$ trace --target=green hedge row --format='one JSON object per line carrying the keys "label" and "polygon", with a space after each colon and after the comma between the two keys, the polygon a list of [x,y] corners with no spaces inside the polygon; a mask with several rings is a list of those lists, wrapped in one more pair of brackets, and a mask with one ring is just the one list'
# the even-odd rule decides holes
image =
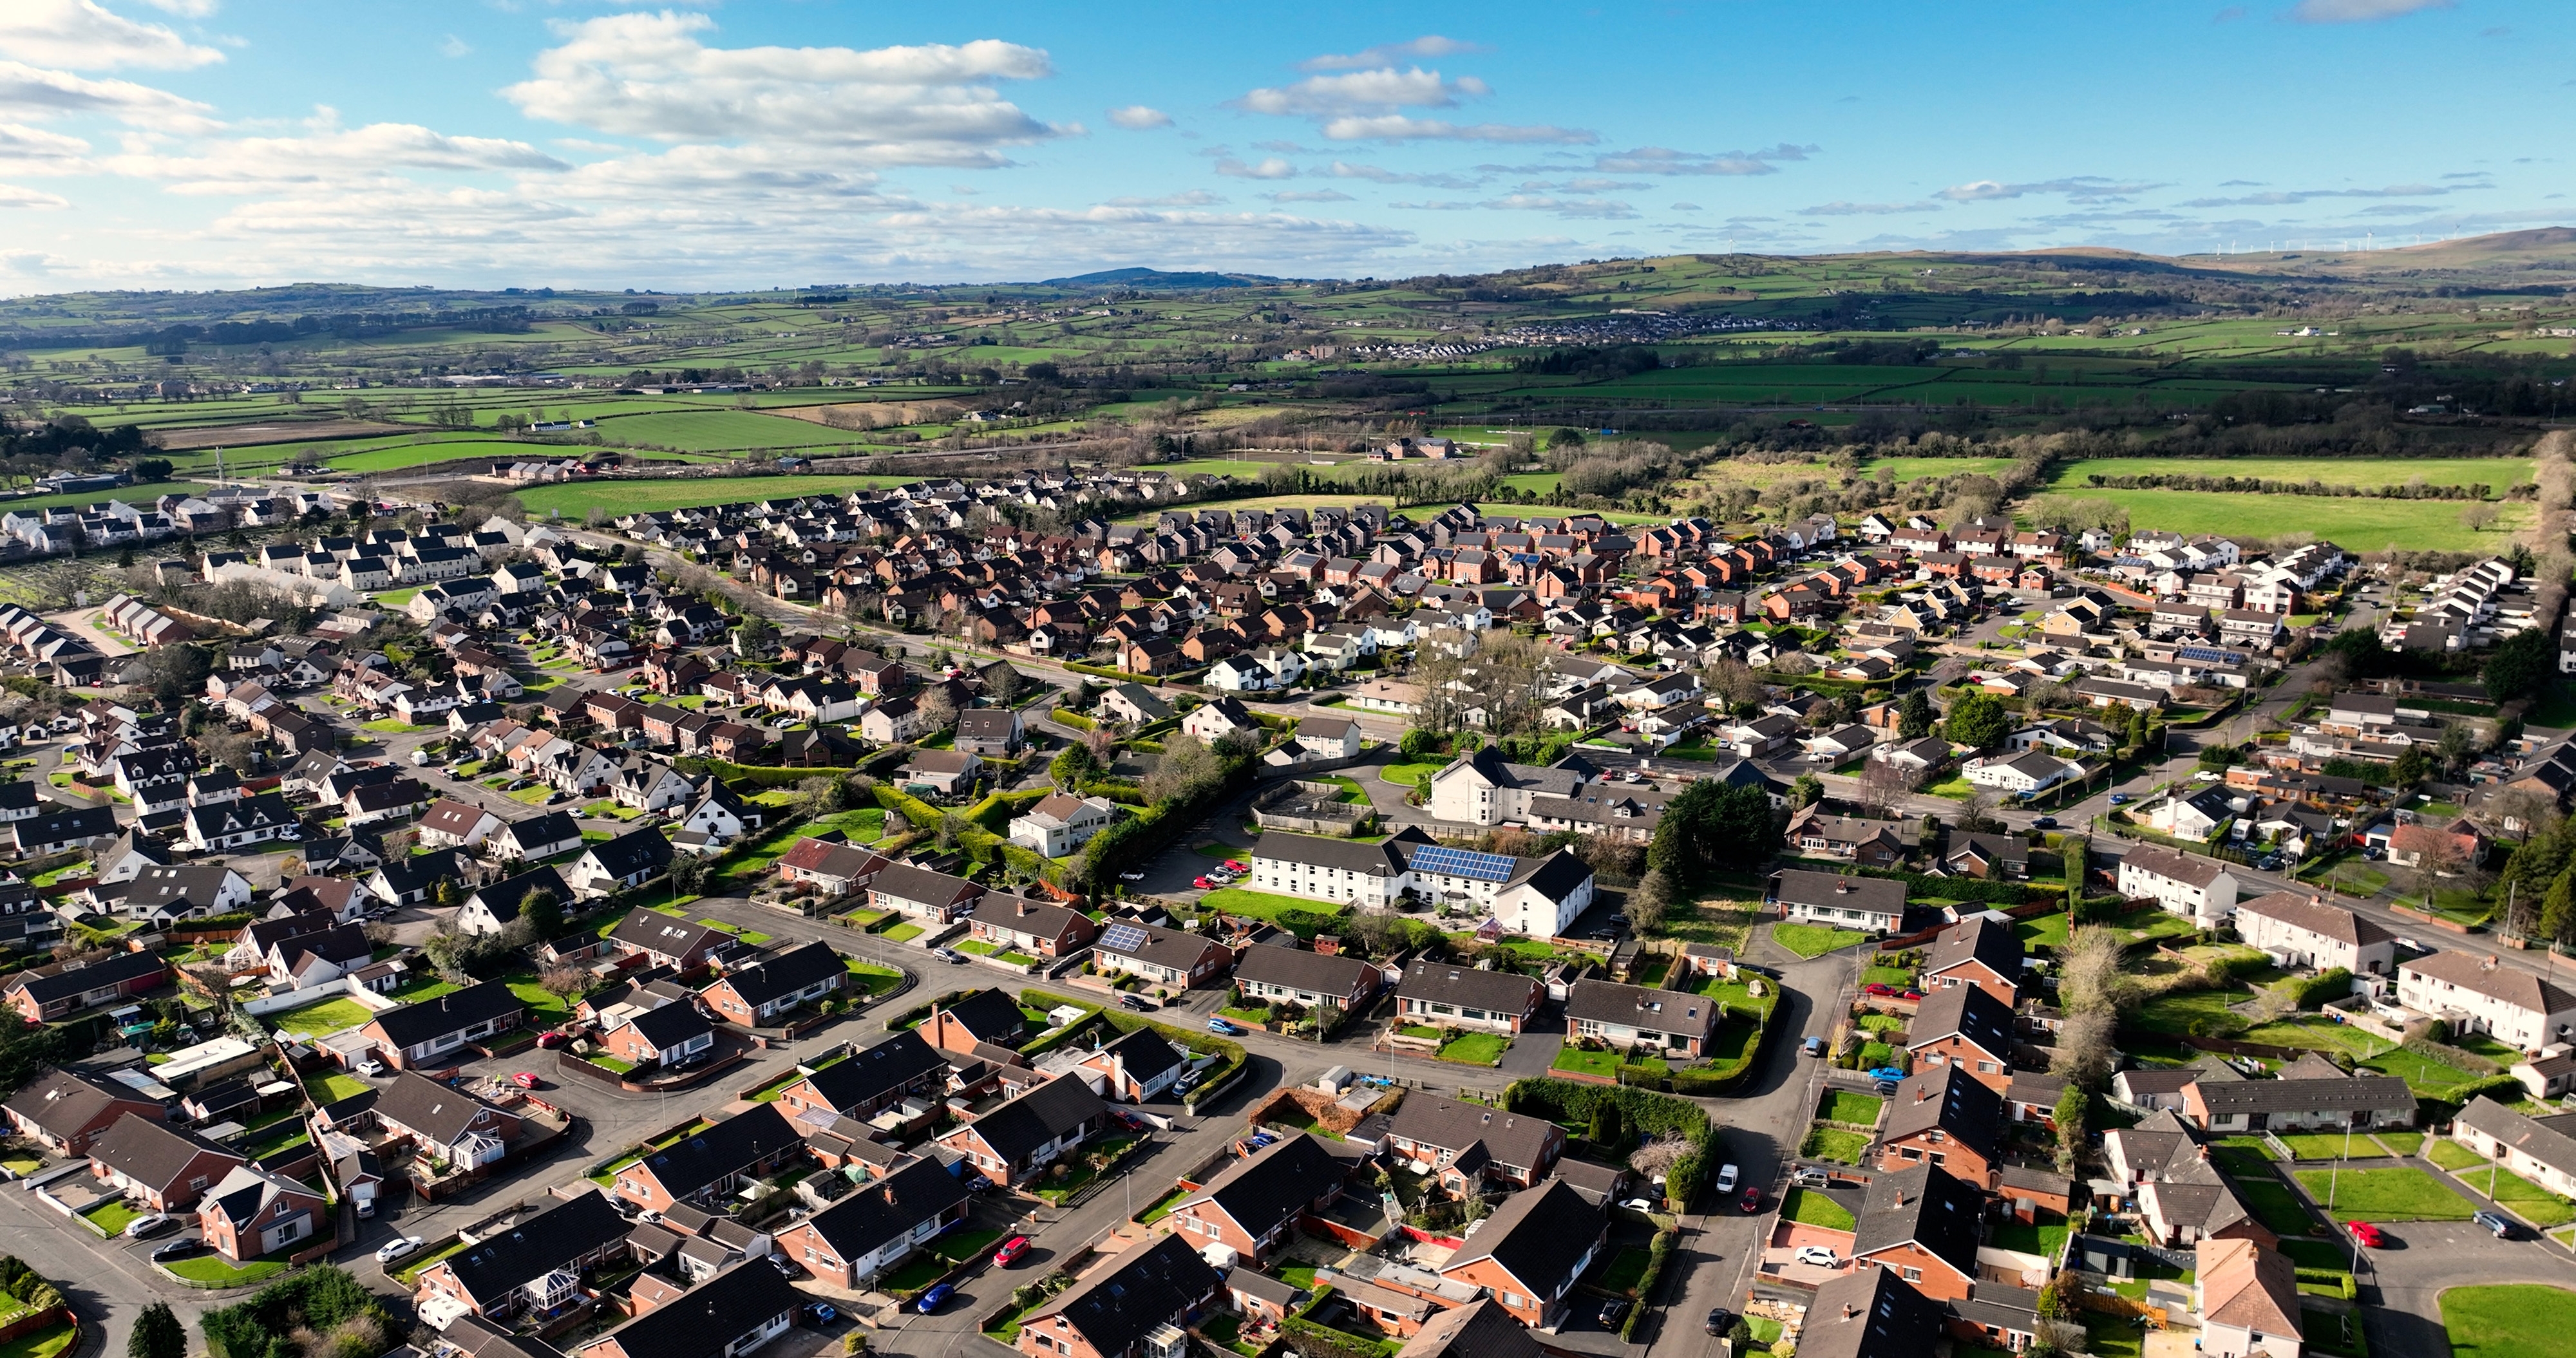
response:
{"label": "green hedge row", "polygon": [[1605,1100],[1617,1107],[1627,1125],[1640,1133],[1679,1135],[1690,1142],[1693,1149],[1674,1165],[1666,1180],[1667,1203],[1683,1211],[1703,1187],[1709,1172],[1708,1154],[1716,1138],[1716,1124],[1704,1110],[1686,1100],[1626,1086],[1603,1086],[1549,1077],[1517,1080],[1505,1090],[1505,1104],[1511,1111],[1536,1115],[1566,1127],[1590,1126],[1594,1110]]}
{"label": "green hedge row", "polygon": [[1809,863],[1801,859],[1799,866],[1846,875],[1905,881],[1910,893],[1956,900],[1969,900],[2006,905],[2017,905],[2064,898],[2063,884],[1987,881],[1970,878],[1932,876],[1920,873],[1839,863]]}
{"label": "green hedge row", "polygon": [[1624,1321],[1620,1332],[1623,1339],[1629,1339],[1647,1312],[1654,1289],[1678,1240],[1678,1230],[1674,1227],[1665,1227],[1656,1233],[1650,1244],[1649,1262],[1638,1283],[1636,1301]]}
{"label": "green hedge row", "polygon": [[382,1322],[386,1333],[401,1333],[373,1293],[354,1277],[336,1266],[322,1265],[286,1275],[236,1304],[204,1312],[199,1321],[211,1358],[298,1358],[304,1352],[296,1337],[301,1332],[324,1334],[358,1315],[372,1315]]}

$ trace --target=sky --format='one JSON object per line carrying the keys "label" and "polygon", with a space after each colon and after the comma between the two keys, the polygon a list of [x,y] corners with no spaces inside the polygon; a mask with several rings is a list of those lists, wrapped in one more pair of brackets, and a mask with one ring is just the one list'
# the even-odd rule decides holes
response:
{"label": "sky", "polygon": [[2576,23],[2552,0],[2265,0],[2251,4],[1860,0],[1672,0],[1651,4],[1157,5],[732,0],[643,6],[559,0],[0,0],[0,294],[103,288],[206,289],[295,282],[722,290],[843,283],[1020,281],[1134,266],[1381,279],[1654,254],[2108,246],[2164,254],[2385,244],[2568,223],[2560,142],[2576,110]]}

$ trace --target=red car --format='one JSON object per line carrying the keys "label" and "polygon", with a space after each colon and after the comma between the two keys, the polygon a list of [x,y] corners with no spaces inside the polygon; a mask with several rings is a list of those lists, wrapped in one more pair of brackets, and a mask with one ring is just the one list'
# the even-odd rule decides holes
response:
{"label": "red car", "polygon": [[523,1089],[532,1090],[538,1089],[541,1083],[538,1077],[528,1072],[516,1072],[509,1077],[512,1083]]}
{"label": "red car", "polygon": [[2385,1239],[2384,1234],[2374,1225],[2365,1221],[2356,1220],[2347,1222],[2347,1227],[2357,1243],[2364,1247],[2373,1248],[2382,1248]]}
{"label": "red car", "polygon": [[1217,885],[1205,876],[1194,878],[1193,886],[1200,889],[1214,889]]}
{"label": "red car", "polygon": [[563,1047],[568,1040],[563,1033],[556,1031],[548,1031],[540,1034],[537,1039],[536,1045],[542,1049],[554,1049]]}
{"label": "red car", "polygon": [[1224,863],[1224,867],[1236,873],[1248,873],[1250,869],[1248,865],[1240,861],[1228,859]]}
{"label": "red car", "polygon": [[1015,1235],[1003,1243],[993,1256],[993,1264],[998,1267],[1010,1265],[1025,1253],[1032,1243],[1031,1238],[1024,1235]]}
{"label": "red car", "polygon": [[1862,986],[1863,993],[1877,997],[1890,997],[1898,994],[1897,990],[1893,987],[1883,983],[1872,983]]}
{"label": "red car", "polygon": [[1740,1208],[1744,1214],[1758,1214],[1762,1206],[1762,1194],[1760,1188],[1755,1186],[1748,1186],[1743,1191],[1739,1199]]}

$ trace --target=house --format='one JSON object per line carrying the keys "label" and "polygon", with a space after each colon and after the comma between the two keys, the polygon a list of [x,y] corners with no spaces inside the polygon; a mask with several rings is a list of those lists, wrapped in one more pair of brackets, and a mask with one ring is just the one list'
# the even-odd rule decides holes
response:
{"label": "house", "polygon": [[567,813],[557,810],[507,823],[492,831],[483,841],[482,852],[485,857],[504,862],[514,859],[533,863],[578,850],[584,843],[577,819]]}
{"label": "house", "polygon": [[1184,1358],[1193,1350],[1186,1330],[1202,1309],[1213,1305],[1223,1286],[1223,1276],[1181,1236],[1173,1233],[1115,1255],[1023,1321],[1017,1347],[1030,1358]]}
{"label": "house", "polygon": [[1916,1071],[1946,1065],[1956,1067],[2000,1095],[2012,1085],[2011,1055],[2014,1044],[2015,1017],[2012,1009],[1980,987],[1963,985],[1932,990],[1922,1002],[1907,1029],[1907,1043]]}
{"label": "house", "polygon": [[1972,761],[1964,767],[1962,776],[1970,783],[2009,793],[2028,795],[2078,776],[2082,773],[2082,765],[2035,750],[2010,757]]}
{"label": "house", "polygon": [[2480,1032],[2528,1052],[2567,1041],[2576,1029],[2576,995],[2530,972],[2499,966],[2495,957],[2475,958],[2467,954],[2442,951],[2399,964],[2397,1001],[2411,1011],[2448,1020],[2454,1032]]}
{"label": "house", "polygon": [[2195,1245],[2195,1275],[2200,1315],[2197,1348],[2203,1358],[2300,1358],[2305,1340],[2296,1271],[2288,1257],[2255,1241],[2240,1239],[2203,1239]]}
{"label": "house", "polygon": [[1568,1293],[1604,1247],[1608,1234],[1608,1209],[1558,1179],[1512,1194],[1437,1271],[1442,1278],[1488,1289],[1494,1300],[1526,1326],[1551,1329],[1564,1319]]}
{"label": "house", "polygon": [[397,1073],[390,1084],[379,1090],[371,1111],[386,1132],[408,1139],[424,1158],[471,1169],[501,1160],[509,1142],[517,1138],[523,1119],[469,1093],[407,1069]]}
{"label": "house", "polygon": [[1900,1084],[1881,1129],[1879,1168],[1891,1172],[1919,1163],[1933,1164],[1982,1188],[1992,1184],[2007,1119],[2001,1096],[1952,1064],[1911,1075]]}
{"label": "house", "polygon": [[1065,957],[1092,942],[1099,926],[1082,911],[1017,896],[988,896],[979,902],[975,913],[970,919],[970,934],[974,939],[1039,957]]}
{"label": "house", "polygon": [[982,1046],[1016,1049],[1030,1036],[1030,1021],[1010,995],[998,989],[982,989],[935,1005],[918,1030],[935,1046],[949,1052],[971,1052]]}
{"label": "house", "polygon": [[744,1182],[773,1174],[802,1147],[802,1131],[772,1103],[759,1103],[742,1113],[687,1136],[618,1169],[611,1191],[645,1209],[667,1212],[673,1205],[728,1195]]}
{"label": "house", "polygon": [[1396,1358],[1545,1358],[1549,1351],[1540,1347],[1531,1330],[1493,1298],[1484,1297],[1467,1304],[1435,1312],[1400,1350]]}
{"label": "house", "polygon": [[973,787],[985,767],[982,758],[970,750],[915,749],[907,764],[898,770],[898,778],[905,787],[943,796],[962,795]]}
{"label": "house", "polygon": [[742,1358],[787,1331],[805,1300],[766,1259],[746,1258],[729,1266],[571,1349],[567,1358]]}
{"label": "house", "polygon": [[1079,1060],[1073,1069],[1076,1076],[1093,1085],[1102,1098],[1127,1103],[1142,1103],[1165,1095],[1189,1067],[1189,1061],[1153,1028],[1140,1028],[1109,1042]]}
{"label": "house", "polygon": [[558,920],[574,894],[553,866],[539,866],[479,887],[467,896],[454,921],[459,932],[482,935],[498,934],[522,917],[532,899],[552,902]]}
{"label": "house", "polygon": [[1226,947],[1199,933],[1122,921],[1106,924],[1093,945],[1094,962],[1101,973],[1124,972],[1167,986],[1185,989],[1207,983],[1223,973],[1234,959]]}
{"label": "house", "polygon": [[1328,1016],[1322,1026],[1328,1027],[1339,1021],[1339,1015],[1363,1010],[1375,997],[1382,984],[1383,972],[1374,964],[1347,956],[1322,954],[1297,948],[1258,943],[1244,949],[1234,963],[1234,983],[1248,1000],[1272,1006],[1289,1002]]}
{"label": "house", "polygon": [[2416,1100],[2403,1079],[2379,1074],[2346,1074],[2322,1060],[2301,1059],[2271,1079],[2195,1081],[2182,1089],[2182,1119],[2203,1133],[2217,1135],[2412,1127],[2416,1117]]}
{"label": "house", "polygon": [[1358,722],[1345,718],[1312,716],[1300,720],[1295,735],[1296,744],[1307,757],[1320,760],[1356,759],[1362,750],[1363,734]]}
{"label": "house", "polygon": [[386,1063],[402,1070],[434,1063],[471,1043],[515,1030],[524,1022],[525,1004],[504,984],[494,980],[379,1012],[361,1028]]}
{"label": "house", "polygon": [[711,1053],[716,1042],[713,1026],[706,1014],[693,1003],[675,1002],[630,1011],[600,1036],[600,1044],[607,1054],[638,1069],[687,1067]]}
{"label": "house", "polygon": [[1237,699],[1220,695],[1189,713],[1181,722],[1182,731],[1212,744],[1229,737],[1239,737],[1250,742],[1259,742],[1263,729],[1257,719]]}
{"label": "house", "polygon": [[2118,870],[2118,888],[2123,896],[2152,898],[2167,912],[2185,916],[2204,928],[2216,928],[2236,905],[2240,884],[2226,863],[2157,846],[2142,845],[2129,850]]}
{"label": "house", "polygon": [[1356,1162],[1330,1150],[1323,1141],[1304,1133],[1293,1133],[1225,1167],[1204,1185],[1171,1207],[1164,1220],[1198,1250],[1217,1243],[1231,1248],[1239,1258],[1256,1267],[1266,1264],[1306,1215],[1323,1213],[1344,1191]]}
{"label": "house", "polygon": [[933,1238],[966,1218],[972,1198],[962,1181],[935,1160],[915,1160],[848,1193],[812,1215],[777,1233],[776,1251],[809,1274],[838,1288],[858,1289],[907,1258]]}
{"label": "house", "polygon": [[1384,1142],[1390,1156],[1437,1175],[1453,1195],[1480,1189],[1488,1181],[1525,1189],[1545,1179],[1564,1152],[1565,1129],[1543,1119],[1416,1091],[1405,1098],[1391,1119]]}
{"label": "house", "polygon": [[1772,878],[1770,897],[1788,919],[1885,934],[1900,930],[1906,910],[1906,884],[1898,880],[1839,875],[1792,869],[1779,872]]}
{"label": "house", "polygon": [[121,1084],[99,1081],[69,1071],[44,1072],[1,1105],[15,1133],[43,1144],[59,1157],[86,1156],[107,1132],[129,1115],[157,1121],[164,1117],[164,1106]]}
{"label": "house", "polygon": [[603,842],[588,845],[578,859],[561,869],[561,877],[572,890],[584,896],[602,896],[637,887],[666,871],[672,859],[672,845],[657,826],[645,825]]}
{"label": "house", "polygon": [[1920,987],[1928,993],[1963,986],[1979,987],[2009,1010],[2017,1005],[2024,959],[2022,942],[2011,924],[1990,914],[1980,914],[1943,930],[1928,948],[1920,974]]}
{"label": "house", "polygon": [[141,868],[128,885],[118,912],[126,918],[164,926],[181,920],[240,913],[250,907],[252,892],[247,878],[220,863]]}
{"label": "house", "polygon": [[978,708],[959,713],[953,745],[956,749],[980,755],[1011,756],[1017,752],[1026,737],[1019,711],[1006,708]]}
{"label": "house", "polygon": [[23,971],[9,977],[0,994],[29,1023],[53,1022],[98,1005],[119,1002],[158,988],[168,980],[169,968],[159,955],[148,951],[120,953],[88,964],[67,963]]}
{"label": "house", "polygon": [[1824,813],[1820,802],[1793,813],[1787,832],[1787,840],[1803,852],[1850,860],[1869,867],[1890,868],[1901,867],[1915,845],[1900,822]]}
{"label": "house", "polygon": [[2270,955],[2280,966],[2321,971],[2340,967],[2353,975],[2388,975],[2395,964],[2396,937],[2382,926],[2347,909],[2325,904],[2312,892],[2276,891],[2236,904],[2235,926],[2241,941]]}
{"label": "house", "polygon": [[2028,878],[2028,843],[2019,835],[1953,831],[1942,854],[1942,865],[1949,873],[1986,880],[2022,880]]}
{"label": "house", "polygon": [[209,1187],[246,1161],[244,1156],[190,1131],[168,1126],[155,1117],[128,1113],[119,1117],[89,1148],[92,1175],[106,1187],[157,1212],[182,1212],[195,1205]]}
{"label": "house", "polygon": [[1059,1078],[1039,1083],[966,1124],[937,1136],[938,1143],[956,1152],[995,1183],[1016,1187],[1032,1179],[1108,1125],[1108,1112],[1101,1098],[1081,1079]]}
{"label": "house", "polygon": [[1890,1270],[1925,1296],[1949,1302],[1969,1297],[1980,1275],[1977,1256],[1981,1241],[1985,1201],[1984,1191],[1928,1163],[1875,1177],[1868,1186],[1849,1251],[1856,1268]]}
{"label": "house", "polygon": [[1119,682],[1110,685],[1102,694],[1094,710],[1103,719],[1121,721],[1140,726],[1168,719],[1172,714],[1169,705],[1147,688],[1132,682]]}
{"label": "house", "polygon": [[1051,859],[1070,854],[1112,823],[1118,815],[1116,804],[1101,796],[1079,797],[1059,792],[1046,796],[1007,824],[1009,841]]}
{"label": "house", "polygon": [[880,871],[890,866],[889,860],[873,852],[835,839],[800,838],[775,864],[782,880],[796,887],[810,887],[817,894],[827,898],[840,897],[863,891]]}
{"label": "house", "polygon": [[1822,1284],[1809,1303],[1796,1350],[1804,1358],[1916,1358],[1932,1352],[1946,1325],[1945,1308],[1916,1290],[1897,1273],[1884,1268],[1857,1269]]}
{"label": "house", "polygon": [[617,955],[641,955],[649,965],[684,971],[696,968],[719,950],[738,941],[733,934],[655,911],[638,910],[628,913],[608,936],[608,943]]}
{"label": "house", "polygon": [[772,1026],[798,1009],[832,997],[844,987],[850,974],[842,956],[827,943],[816,941],[742,966],[729,966],[724,976],[700,992],[705,1005],[719,1017],[744,1027]]}
{"label": "house", "polygon": [[1704,1054],[1724,1006],[1704,996],[1583,978],[1572,985],[1564,1007],[1570,1030],[1575,1036],[1603,1040],[1618,1049],[1643,1047],[1659,1053],[1679,1053],[1694,1059]]}
{"label": "house", "polygon": [[1452,1026],[1496,1032],[1517,1033],[1533,1020],[1547,993],[1544,982],[1516,972],[1483,969],[1421,958],[1410,965],[1396,989],[1399,1016],[1408,1023],[1444,1028]]}
{"label": "house", "polygon": [[439,1296],[470,1314],[502,1321],[523,1314],[542,1320],[582,1297],[580,1276],[602,1264],[625,1255],[634,1224],[616,1211],[605,1194],[586,1191],[553,1203],[511,1227],[481,1236],[460,1252],[447,1255],[417,1273],[416,1296],[422,1303]]}
{"label": "house", "polygon": [[206,1192],[197,1212],[203,1240],[235,1265],[274,1253],[320,1234],[327,1238],[329,1203],[318,1190],[249,1164],[238,1165]]}
{"label": "house", "polygon": [[949,1072],[947,1057],[916,1031],[904,1031],[824,1067],[783,1088],[777,1101],[794,1117],[801,1119],[841,1116],[864,1121],[910,1097],[944,1093]]}
{"label": "house", "polygon": [[2563,1197],[2576,1196],[2576,1124],[2563,1112],[2534,1118],[2485,1095],[2478,1095],[2453,1120],[2451,1138],[2484,1156],[2500,1162],[2504,1169]]}

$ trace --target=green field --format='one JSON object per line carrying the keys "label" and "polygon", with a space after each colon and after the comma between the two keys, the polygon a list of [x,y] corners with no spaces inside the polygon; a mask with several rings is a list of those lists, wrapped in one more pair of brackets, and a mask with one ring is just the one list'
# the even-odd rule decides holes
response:
{"label": "green field", "polygon": [[668,411],[603,418],[597,432],[612,442],[653,445],[688,452],[710,452],[770,448],[845,447],[865,441],[865,432],[837,430],[812,421],[739,410],[706,410],[702,411]]}
{"label": "green field", "polygon": [[198,494],[211,487],[192,481],[163,481],[116,488],[112,490],[33,496],[0,502],[0,512],[35,510],[50,508],[84,506],[113,500],[131,503],[148,503],[167,493]]}
{"label": "green field", "polygon": [[2454,1358],[2559,1358],[2567,1352],[2568,1335],[2576,1332],[2576,1291],[2537,1284],[2455,1287],[2440,1294],[2439,1302]]}
{"label": "green field", "polygon": [[1855,1219],[1849,1211],[1824,1194],[1804,1189],[1791,1189],[1782,1199],[1779,1211],[1783,1219],[1826,1229],[1849,1231],[1855,1228]]}
{"label": "green field", "polygon": [[[2067,494],[2099,494],[2086,483],[2089,476],[2185,475],[2218,478],[2231,477],[2369,487],[2403,485],[2418,480],[2433,486],[2488,484],[2499,498],[2508,487],[2532,480],[2534,465],[2529,459],[2491,458],[2368,459],[2364,458],[2143,458],[2082,459],[2058,464],[2051,469],[2050,489]],[[2455,509],[2462,502],[2435,501]]]}
{"label": "green field", "polygon": [[2511,533],[2529,525],[2532,511],[2527,502],[2502,505],[2493,528],[2474,532],[2460,525],[2461,502],[2434,500],[2419,501],[2236,494],[2163,490],[2087,490],[2079,492],[2085,498],[2110,500],[2128,510],[2132,526],[2195,534],[2231,534],[2267,538],[2295,532],[2310,533],[2353,552],[2379,551],[2392,544],[2413,549],[2504,552],[2512,546]]}
{"label": "green field", "polygon": [[2295,1176],[2321,1208],[2338,1220],[2353,1218],[2375,1221],[2440,1220],[2466,1220],[2477,1208],[2423,1169],[2405,1168],[2336,1171],[2317,1169],[2294,1171]]}
{"label": "green field", "polygon": [[695,478],[659,480],[608,480],[538,486],[517,492],[519,499],[532,514],[584,518],[594,506],[615,514],[769,499],[843,494],[853,489],[876,489],[922,479],[918,476],[842,474],[813,475]]}
{"label": "green field", "polygon": [[374,1011],[352,999],[334,999],[318,1004],[296,1009],[269,1016],[269,1022],[276,1031],[318,1037],[364,1024],[373,1017]]}
{"label": "green field", "polygon": [[1812,958],[1868,940],[1869,935],[1861,932],[1821,926],[1780,922],[1772,926],[1771,935],[1774,942],[1803,958]]}
{"label": "green field", "polygon": [[1867,458],[1860,465],[1861,474],[1874,479],[1881,469],[1890,470],[1900,485],[1922,478],[1938,478],[1962,474],[1995,475],[2011,466],[2011,459],[2000,457],[1962,457],[1956,458],[1893,456]]}

